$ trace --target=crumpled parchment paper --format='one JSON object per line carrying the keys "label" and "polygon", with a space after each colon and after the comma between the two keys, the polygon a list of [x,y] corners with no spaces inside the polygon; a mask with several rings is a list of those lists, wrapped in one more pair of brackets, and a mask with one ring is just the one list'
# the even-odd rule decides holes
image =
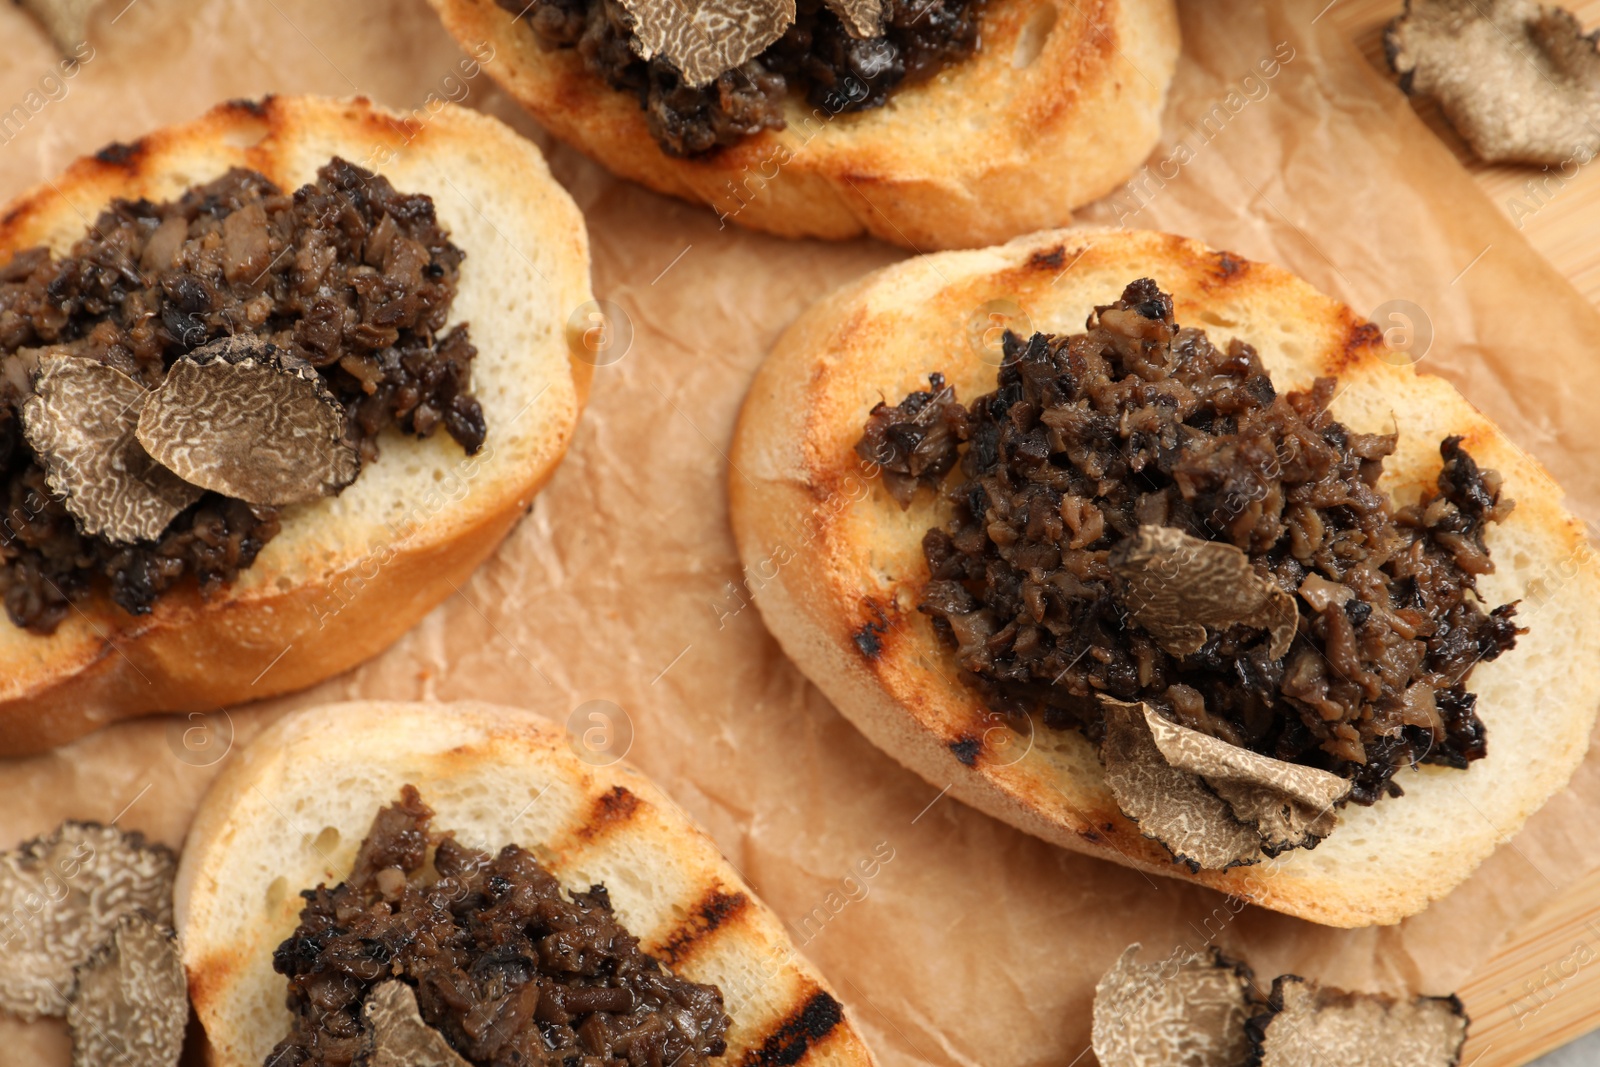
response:
{"label": "crumpled parchment paper", "polygon": [[[1451,991],[1520,920],[1597,863],[1590,813],[1600,802],[1600,756],[1453,895],[1398,927],[1338,932],[1227,901],[1214,893],[1059,850],[963,807],[871,747],[787,662],[737,589],[740,572],[726,518],[727,444],[749,378],[777,334],[814,298],[906,253],[880,244],[792,242],[720,227],[712,212],[645,193],[544,137],[482,74],[464,75],[461,53],[420,0],[341,4],[309,0],[107,0],[91,22],[91,55],[66,79],[45,36],[14,6],[0,3],[0,193],[8,198],[99,145],[197,114],[216,100],[271,92],[364,93],[395,108],[426,108],[430,93],[489,110],[540,142],[589,219],[596,294],[623,308],[633,335],[626,356],[597,370],[591,404],[563,468],[495,557],[404,640],[360,669],[291,698],[199,716],[125,723],[49,755],[0,763],[0,843],[9,845],[69,817],[112,820],[178,847],[196,803],[228,752],[288,707],[348,697],[477,698],[530,706],[582,732],[597,723],[697,819],[790,926],[796,941],[828,974],[884,1063],[1066,1065],[1086,1053],[1093,983],[1130,941],[1154,953],[1213,940],[1269,976],[1289,970],[1348,987]],[[1131,186],[1082,214],[1086,223],[1165,228],[1289,267],[1377,320],[1549,466],[1582,516],[1600,519],[1600,428],[1591,399],[1600,387],[1600,318],[1512,229],[1414,115],[1399,92],[1364,63],[1315,4],[1199,0],[1183,5],[1184,54],[1167,113],[1165,142]],[[0,1063],[66,1063],[61,1026],[0,1021]]]}

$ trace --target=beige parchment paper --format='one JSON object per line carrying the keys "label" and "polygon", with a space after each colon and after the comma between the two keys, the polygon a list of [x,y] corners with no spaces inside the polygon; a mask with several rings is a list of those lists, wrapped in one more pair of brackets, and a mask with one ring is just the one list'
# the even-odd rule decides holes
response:
{"label": "beige parchment paper", "polygon": [[[494,558],[404,640],[361,668],[293,697],[192,718],[157,718],[112,728],[47,756],[0,762],[0,841],[7,846],[70,817],[110,820],[179,847],[196,802],[227,756],[285,708],[346,697],[478,698],[528,706],[563,722],[592,700],[614,703],[632,730],[629,755],[706,827],[832,980],[884,1064],[1061,1065],[1085,1061],[1093,981],[1132,940],[1158,952],[1213,939],[1270,975],[1289,970],[1354,987],[1450,991],[1524,917],[1597,863],[1600,756],[1454,894],[1399,927],[1337,932],[1232,903],[1213,893],[1058,850],[957,804],[871,747],[785,660],[744,596],[724,504],[731,428],[752,372],[782,328],[822,293],[907,253],[876,243],[788,242],[720,226],[712,213],[634,188],[544,136],[483,75],[465,76],[461,53],[420,0],[106,0],[91,24],[92,57],[62,81],[53,48],[15,6],[0,3],[0,109],[23,104],[27,120],[0,128],[0,196],[11,197],[99,145],[197,114],[216,100],[274,92],[364,93],[395,108],[424,108],[431,92],[496,113],[542,145],[589,220],[597,294],[623,308],[634,335],[626,357],[597,371],[591,405],[562,469]],[[1183,4],[1184,53],[1151,171],[1083,215],[1083,222],[1173,229],[1253,258],[1277,261],[1409,336],[1425,367],[1447,376],[1565,484],[1580,515],[1600,519],[1600,318],[1499,216],[1386,80],[1364,63],[1314,3],[1197,0]],[[67,1063],[63,1028],[0,1019],[0,1064]],[[868,881],[857,862],[892,855]]]}

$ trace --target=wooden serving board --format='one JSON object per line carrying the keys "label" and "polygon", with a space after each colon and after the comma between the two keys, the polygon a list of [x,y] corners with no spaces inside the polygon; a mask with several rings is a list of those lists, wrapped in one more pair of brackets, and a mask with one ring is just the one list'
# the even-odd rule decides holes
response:
{"label": "wooden serving board", "polygon": [[[1469,978],[1458,992],[1474,1022],[1462,1061],[1463,1067],[1518,1067],[1600,1026],[1600,870],[1558,896]],[[1476,159],[1433,104],[1418,101],[1415,109],[1473,175],[1485,192],[1520,229],[1524,236],[1593,303],[1600,307],[1600,160],[1566,169],[1486,165]],[[1374,66],[1388,73],[1382,42],[1383,27],[1400,9],[1400,0],[1334,0],[1318,17],[1334,19]],[[1600,0],[1566,3],[1591,30],[1600,22]]]}

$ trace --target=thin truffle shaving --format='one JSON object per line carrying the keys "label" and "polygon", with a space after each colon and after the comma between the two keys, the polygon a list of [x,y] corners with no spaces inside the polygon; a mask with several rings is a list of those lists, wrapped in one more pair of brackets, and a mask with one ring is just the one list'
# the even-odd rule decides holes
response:
{"label": "thin truffle shaving", "polygon": [[0,855],[0,969],[7,977],[0,985],[0,1009],[27,1018],[66,1013],[75,970],[85,965],[112,937],[121,921],[138,912],[163,927],[171,924],[176,858],[165,846],[147,844],[142,835],[91,823],[65,822],[47,837],[36,838]]}
{"label": "thin truffle shaving", "polygon": [[390,990],[369,1013],[365,1006],[388,979],[398,979],[414,989],[420,1015],[464,1060],[489,1067],[698,1067],[724,1052],[728,1020],[718,988],[677,977],[646,952],[616,918],[603,885],[569,895],[532,854],[513,844],[491,856],[429,831],[432,814],[414,787],[405,786],[400,800],[379,812],[345,883],[305,891],[299,927],[274,953],[275,970],[288,977],[292,1029],[269,1059],[282,1067],[346,1065],[387,1042],[367,1024],[372,1015],[398,1023]]}
{"label": "thin truffle shaving", "polygon": [[1470,1023],[1458,998],[1418,996],[1408,999],[1345,991],[1290,975],[1277,977],[1264,997],[1251,968],[1213,948],[1203,952],[1175,950],[1159,962],[1141,963],[1137,958],[1141,946],[1136,943],[1125,950],[1096,986],[1093,1011],[1092,1047],[1101,1067],[1410,1067],[1457,1067]]}
{"label": "thin truffle shaving", "polygon": [[48,353],[41,357],[32,395],[22,407],[23,434],[45,470],[47,483],[84,531],[118,544],[157,538],[173,518],[200,498],[202,491],[152,460],[140,447],[134,431],[149,394],[142,384],[108,364],[86,357]]}
{"label": "thin truffle shaving", "polygon": [[73,1046],[73,1067],[178,1067],[189,1016],[189,1003],[185,976],[174,932],[141,912],[131,912],[123,917],[108,940],[77,972],[67,1015]]}
{"label": "thin truffle shaving", "polygon": [[[297,365],[312,367],[338,408],[345,445],[367,463],[377,458],[377,435],[389,425],[423,437],[444,428],[469,454],[481,448],[486,432],[482,409],[469,390],[474,348],[463,325],[445,329],[464,254],[439,225],[429,196],[397,192],[385,179],[337,158],[318,170],[317,181],[287,194],[258,173],[236,169],[169,202],[114,200],[86,235],[61,257],[42,247],[17,252],[0,267],[0,502],[6,517],[0,540],[0,586],[11,621],[40,633],[52,632],[77,600],[100,588],[128,613],[146,613],[160,595],[186,579],[213,593],[250,565],[279,528],[278,511],[213,491],[189,500],[165,523],[148,498],[111,497],[107,506],[116,523],[85,522],[59,472],[50,473],[24,431],[23,411],[34,391],[40,351],[100,364],[147,390],[159,389],[174,362],[220,338],[251,337],[269,341]],[[142,464],[140,445],[126,441],[125,467]]]}
{"label": "thin truffle shaving", "polygon": [[1193,869],[1213,870],[1251,864],[1293,848],[1313,848],[1336,827],[1335,805],[1349,793],[1349,781],[1330,772],[1276,760],[1170,722],[1146,705],[1106,701],[1101,753],[1107,785],[1122,812],[1137,822],[1143,835],[1156,840]]}
{"label": "thin truffle shaving", "polygon": [[255,505],[285,505],[335,494],[353,481],[360,469],[359,452],[344,440],[343,410],[314,369],[269,342],[253,337],[222,338],[173,362],[160,388],[151,394],[138,418],[138,441],[152,457],[190,483]]}
{"label": "thin truffle shaving", "polygon": [[1274,980],[1265,1010],[1250,1019],[1249,1029],[1253,1050],[1249,1062],[1260,1067],[1321,1067],[1331,1063],[1344,1067],[1457,1067],[1470,1025],[1460,1000],[1454,996],[1399,999],[1377,994],[1356,993],[1323,986],[1295,975],[1284,975]]}
{"label": "thin truffle shaving", "polygon": [[[1456,436],[1441,441],[1437,483],[1416,503],[1397,507],[1376,487],[1396,436],[1352,432],[1327,412],[1337,386],[1331,377],[1280,395],[1252,347],[1237,338],[1220,349],[1200,330],[1175,323],[1171,298],[1143,278],[1091,315],[1081,335],[1006,337],[997,390],[963,406],[937,376],[931,389],[873,409],[856,452],[882,468],[889,492],[905,507],[920,487],[942,487],[953,515],[922,542],[930,575],[920,603],[963,674],[995,711],[1039,715],[1048,727],[1082,729],[1097,743],[1104,732],[1102,698],[1149,705],[1175,724],[1276,759],[1327,770],[1351,781],[1350,798],[1367,805],[1398,789],[1395,770],[1421,762],[1463,767],[1485,754],[1484,728],[1467,685],[1473,667],[1515,646],[1514,603],[1486,610],[1476,594],[1475,576],[1493,571],[1484,532],[1511,512],[1497,473],[1479,468]],[[1242,553],[1270,605],[1293,597],[1295,631],[1285,648],[1278,610],[1227,612],[1215,597],[1181,644],[1140,624],[1150,598],[1129,597],[1130,554],[1163,528]]]}
{"label": "thin truffle shaving", "polygon": [[1479,158],[1489,162],[1513,162],[1564,168],[1588,164],[1600,150],[1600,37],[1584,31],[1579,19],[1567,9],[1530,0],[1407,0],[1404,12],[1389,23],[1384,34],[1385,53],[1405,92],[1434,100]]}
{"label": "thin truffle shaving", "polygon": [[1176,953],[1159,962],[1143,963],[1137,959],[1142,945],[1129,946],[1096,985],[1092,1021],[1092,1046],[1100,1067],[1237,1067],[1247,1061],[1251,1047],[1246,1026],[1257,1006],[1250,969],[1213,949],[1204,953]]}

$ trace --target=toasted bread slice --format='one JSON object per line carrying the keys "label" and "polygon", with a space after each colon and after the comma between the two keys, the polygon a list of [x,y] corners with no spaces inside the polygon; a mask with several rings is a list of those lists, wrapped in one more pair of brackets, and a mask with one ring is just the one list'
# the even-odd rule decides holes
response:
{"label": "toasted bread slice", "polygon": [[761,133],[703,158],[677,159],[663,153],[652,138],[635,94],[614,90],[586,69],[576,49],[543,49],[527,25],[489,0],[430,0],[457,41],[491,55],[484,69],[548,129],[618,174],[666,194],[711,205],[726,222],[790,237],[848,238],[864,233],[919,250],[983,245],[1043,227],[1066,225],[1074,209],[1111,191],[1134,172],[1157,143],[1164,100],[1180,46],[1174,0],[1109,0],[1064,4],[1046,0],[988,0],[982,12],[980,49],[927,81],[898,88],[884,108],[835,115],[792,93],[785,109],[786,129]]}
{"label": "toasted bread slice", "polygon": [[413,784],[436,813],[434,825],[470,847],[493,851],[514,842],[533,852],[569,890],[604,883],[619,917],[647,951],[690,980],[718,985],[731,1019],[725,1063],[870,1066],[872,1056],[823,979],[796,951],[782,925],[718,852],[714,844],[669,798],[625,762],[599,767],[574,756],[562,731],[532,712],[477,703],[423,704],[364,702],[309,708],[280,720],[237,755],[201,803],[180,861],[175,906],[192,1001],[204,1026],[213,1067],[258,1067],[288,1030],[286,980],[273,971],[272,951],[296,927],[302,889],[343,880],[378,809],[392,802],[403,784]]}
{"label": "toasted bread slice", "polygon": [[[1157,232],[1039,233],[992,249],[918,257],[884,269],[819,302],[785,333],[754,381],[739,422],[732,454],[732,517],[748,583],[766,623],[801,670],[879,746],[933,783],[996,817],[1050,841],[1152,872],[1198,881],[1274,909],[1337,927],[1394,923],[1450,891],[1571,776],[1584,754],[1600,696],[1600,589],[1586,539],[1548,475],[1443,380],[1408,366],[1372,325],[1287,272]],[[1010,301],[1014,329],[1019,307],[1036,331],[1079,333],[1092,306],[1113,302],[1127,282],[1146,275],[1173,294],[1178,323],[1205,328],[1217,344],[1238,336],[1256,347],[1280,390],[1307,386],[1315,376],[1338,375],[1341,385],[1332,414],[1359,432],[1399,431],[1399,450],[1387,462],[1383,488],[1411,501],[1438,476],[1440,439],[1460,433],[1475,460],[1502,473],[1516,510],[1487,536],[1497,570],[1479,585],[1487,604],[1521,600],[1517,620],[1529,629],[1512,652],[1476,668],[1469,683],[1488,731],[1488,755],[1464,771],[1430,766],[1396,776],[1406,795],[1340,810],[1338,830],[1313,850],[1289,852],[1272,863],[1192,874],[1121,814],[1106,786],[1096,750],[1079,732],[1036,729],[1030,739],[1015,734],[957,677],[954,661],[916,605],[928,572],[919,544],[927,528],[946,521],[945,502],[925,492],[904,512],[852,453],[870,408],[882,398],[895,402],[940,370],[966,402],[995,388],[996,369],[968,339],[990,300]]]}
{"label": "toasted bread slice", "polygon": [[208,600],[191,588],[171,591],[146,616],[131,616],[104,598],[82,603],[51,636],[38,636],[0,619],[0,754],[43,750],[123,717],[155,711],[205,710],[305,687],[383,650],[446,596],[494,549],[552,473],[574,432],[592,368],[572,357],[566,337],[566,319],[591,297],[587,237],[580,214],[534,147],[496,120],[452,105],[419,126],[359,100],[270,98],[222,105],[195,121],[105,149],[14,201],[0,217],[0,261],[39,243],[65,252],[113,197],[166,199],[237,166],[255,168],[289,191],[315,179],[315,170],[337,154],[390,178],[398,190],[431,194],[442,224],[466,253],[451,322],[468,322],[477,351],[472,382],[489,426],[486,445],[471,458],[445,433],[421,441],[391,430],[380,438],[381,454],[341,496],[284,509],[281,532],[233,584]]}

